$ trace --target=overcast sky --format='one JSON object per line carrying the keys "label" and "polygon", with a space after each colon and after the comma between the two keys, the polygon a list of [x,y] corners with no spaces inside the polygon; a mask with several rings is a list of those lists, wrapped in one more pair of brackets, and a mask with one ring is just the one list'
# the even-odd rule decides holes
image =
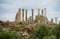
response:
{"label": "overcast sky", "polygon": [[38,7],[40,9],[46,8],[47,9],[47,13],[46,14],[48,19],[50,20],[51,18],[55,19],[53,18],[56,17],[58,18],[58,23],[60,19],[60,0],[0,0],[0,20],[7,21],[5,20],[14,21],[16,13],[17,13],[19,8],[23,9],[21,8],[26,9],[28,9],[28,13],[29,17],[31,14],[31,10],[33,7],[34,11],[34,15],[37,15],[37,11]]}

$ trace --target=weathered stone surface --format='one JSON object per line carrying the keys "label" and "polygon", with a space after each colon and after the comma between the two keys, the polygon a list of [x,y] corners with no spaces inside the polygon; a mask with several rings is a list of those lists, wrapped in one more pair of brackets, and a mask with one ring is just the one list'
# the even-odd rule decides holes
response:
{"label": "weathered stone surface", "polygon": [[21,10],[20,8],[16,15],[15,22],[20,22],[21,20]]}
{"label": "weathered stone surface", "polygon": [[24,21],[24,9],[22,9],[22,21]]}

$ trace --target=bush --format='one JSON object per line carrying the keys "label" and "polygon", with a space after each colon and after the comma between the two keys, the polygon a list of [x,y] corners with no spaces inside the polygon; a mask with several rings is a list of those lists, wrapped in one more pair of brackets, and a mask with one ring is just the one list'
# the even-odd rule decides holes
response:
{"label": "bush", "polygon": [[40,26],[39,24],[37,28],[36,29],[36,33],[35,31],[34,35],[30,36],[33,37],[35,38],[33,39],[42,39],[43,37],[48,35],[49,31],[49,29],[46,25],[42,24]]}
{"label": "bush", "polygon": [[43,39],[57,39],[56,36],[52,36],[54,35],[50,36],[44,36]]}
{"label": "bush", "polygon": [[60,36],[60,23],[57,25],[51,30],[52,34],[56,36],[57,38],[58,39]]}
{"label": "bush", "polygon": [[21,35],[16,34],[18,33],[11,32],[8,30],[4,30],[6,31],[0,31],[0,39],[22,39]]}

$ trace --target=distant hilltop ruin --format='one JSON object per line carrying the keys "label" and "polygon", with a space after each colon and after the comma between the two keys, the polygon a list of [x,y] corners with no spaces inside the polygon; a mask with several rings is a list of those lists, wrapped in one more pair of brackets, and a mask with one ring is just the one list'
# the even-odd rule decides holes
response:
{"label": "distant hilltop ruin", "polygon": [[[19,9],[15,17],[15,21],[14,22],[6,21],[6,22],[2,22],[2,21],[0,21],[0,28],[1,30],[6,30],[6,29],[12,31],[12,32],[18,32],[21,33],[23,35],[25,33],[29,34],[29,33],[33,33],[35,28],[36,29],[38,27],[39,24],[44,24],[47,25],[48,28],[50,29],[53,27],[57,24],[57,17],[55,17],[55,23],[53,23],[53,19],[51,19],[51,21],[48,21],[48,19],[46,15],[46,8],[42,9],[42,14],[40,14],[40,9],[38,9],[38,15],[36,15],[34,20],[34,9],[31,9],[32,12],[32,14],[31,14],[32,16],[29,17],[29,18],[28,18],[28,10],[27,9]],[[25,11],[25,14],[24,14],[24,11]],[[24,18],[24,15],[25,15],[25,18]],[[24,21],[24,19],[26,20]],[[25,34],[25,35],[27,35]],[[27,18],[28,18],[28,19]]]}
{"label": "distant hilltop ruin", "polygon": [[[16,15],[15,20],[16,23],[20,22],[24,22],[24,14],[25,16],[25,21],[28,21],[28,23],[36,22],[40,23],[47,24],[53,23],[53,19],[50,20],[52,21],[48,21],[48,19],[46,15],[46,8],[45,8],[41,10],[39,8],[38,11],[38,15],[35,16],[35,21],[34,18],[34,9],[31,9],[32,13],[31,15],[33,16],[30,16],[27,20],[28,15],[26,14],[28,14],[28,10],[26,9],[19,9]],[[55,22],[57,25],[57,17],[55,17]],[[25,15],[24,13],[25,10]],[[41,11],[41,12],[40,13],[40,11]]]}

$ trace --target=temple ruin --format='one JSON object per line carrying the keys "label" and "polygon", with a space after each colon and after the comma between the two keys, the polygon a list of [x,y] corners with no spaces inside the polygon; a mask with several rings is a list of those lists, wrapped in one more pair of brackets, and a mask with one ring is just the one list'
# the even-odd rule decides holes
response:
{"label": "temple ruin", "polygon": [[[30,17],[28,18],[27,19],[28,15],[28,10],[27,9],[19,9],[17,14],[16,15],[15,21],[18,22],[24,22],[28,21],[26,22],[31,23],[33,22],[46,24],[53,23],[53,19],[51,19],[51,22],[49,22],[47,17],[46,14],[46,8],[42,9],[43,10],[39,9],[36,11],[38,11],[38,15],[35,16],[35,21],[34,18],[34,9],[31,9],[31,13],[32,13]],[[57,23],[57,17],[55,17],[55,23]],[[24,18],[24,14],[25,16],[25,18]],[[25,21],[23,20],[25,19],[26,20]],[[22,10],[22,12],[20,11]],[[24,13],[25,10],[25,14]],[[22,16],[22,17],[21,18],[21,16]],[[22,18],[22,21],[21,20]]]}
{"label": "temple ruin", "polygon": [[[53,26],[57,24],[57,17],[55,17],[55,23],[53,22],[54,20],[52,18],[51,21],[49,21],[46,15],[46,8],[42,9],[37,9],[38,13],[37,11],[38,15],[35,16],[35,20],[34,17],[34,13],[35,15],[34,10],[35,9],[31,9],[31,13],[32,13],[30,17],[28,19],[28,10],[26,9],[19,9],[15,17],[15,21],[14,22],[6,21],[5,23],[9,25],[5,28],[8,29],[11,31],[15,32],[16,31],[22,33],[24,33],[26,30],[26,33],[33,33],[34,29],[40,24],[46,24],[48,27],[49,28],[55,27]],[[4,27],[3,30],[5,29]]]}

